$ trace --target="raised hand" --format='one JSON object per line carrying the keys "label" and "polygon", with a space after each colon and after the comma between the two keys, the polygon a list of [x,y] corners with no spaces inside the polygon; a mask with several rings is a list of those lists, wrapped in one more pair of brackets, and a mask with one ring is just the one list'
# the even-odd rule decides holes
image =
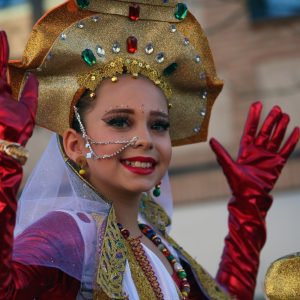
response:
{"label": "raised hand", "polygon": [[[215,139],[211,139],[210,144],[217,157],[218,162],[222,167],[231,188],[233,195],[239,198],[251,198],[254,196],[266,195],[271,191],[280,174],[281,171],[290,155],[293,151],[299,139],[300,132],[299,128],[295,128],[283,146],[281,147],[289,121],[289,116],[281,111],[277,105],[272,109],[266,118],[259,132],[258,131],[258,125],[262,109],[262,105],[259,101],[251,105],[245,127],[240,144],[240,148],[237,159],[233,160],[227,152]],[[271,203],[260,203],[266,210]]]}
{"label": "raised hand", "polygon": [[29,75],[25,84],[19,101],[13,98],[10,87],[7,81],[7,69],[9,53],[8,41],[5,32],[0,31],[0,108],[0,139],[18,143],[24,146],[32,134],[37,107],[38,87],[38,82],[36,78],[33,74]]}
{"label": "raised hand", "polygon": [[258,127],[262,106],[261,102],[256,102],[251,106],[240,144],[240,148],[236,161],[232,158],[222,146],[214,138],[210,142],[211,146],[216,155],[231,188],[233,196],[228,204],[229,217],[228,222],[229,232],[225,239],[225,244],[222,257],[216,279],[224,288],[238,300],[253,300],[259,263],[260,252],[266,240],[266,232],[265,217],[272,203],[272,196],[269,194],[278,178],[283,167],[299,140],[300,132],[299,128],[295,128],[284,144],[282,145],[284,137],[289,121],[289,116],[281,111],[279,107],[275,106],[268,115],[259,131]]}

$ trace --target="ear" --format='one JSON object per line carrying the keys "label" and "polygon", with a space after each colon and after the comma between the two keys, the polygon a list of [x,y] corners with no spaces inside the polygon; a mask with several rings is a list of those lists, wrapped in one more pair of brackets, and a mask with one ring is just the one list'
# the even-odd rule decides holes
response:
{"label": "ear", "polygon": [[79,156],[85,155],[85,144],[84,140],[80,134],[73,129],[69,128],[64,132],[63,137],[63,146],[66,154],[72,161],[76,162]]}

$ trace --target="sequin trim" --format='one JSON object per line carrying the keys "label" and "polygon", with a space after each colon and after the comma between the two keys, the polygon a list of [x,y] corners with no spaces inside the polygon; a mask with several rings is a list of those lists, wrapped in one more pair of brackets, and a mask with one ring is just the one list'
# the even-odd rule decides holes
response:
{"label": "sequin trim", "polygon": [[164,93],[167,99],[170,99],[172,95],[172,91],[170,87],[155,69],[148,64],[140,60],[136,59],[124,58],[119,57],[114,60],[88,73],[83,74],[78,78],[78,82],[80,86],[88,89],[92,91],[96,90],[96,89],[100,82],[107,78],[111,78],[117,75],[121,75],[124,73],[133,75],[135,77],[138,75],[142,75],[154,82],[154,84],[160,87]]}

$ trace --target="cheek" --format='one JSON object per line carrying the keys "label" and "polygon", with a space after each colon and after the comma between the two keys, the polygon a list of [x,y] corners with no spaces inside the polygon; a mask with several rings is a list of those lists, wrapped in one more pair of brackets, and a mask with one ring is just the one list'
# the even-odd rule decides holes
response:
{"label": "cheek", "polygon": [[165,164],[168,165],[170,164],[170,162],[172,154],[172,147],[170,137],[167,138],[162,140],[159,144],[160,151]]}

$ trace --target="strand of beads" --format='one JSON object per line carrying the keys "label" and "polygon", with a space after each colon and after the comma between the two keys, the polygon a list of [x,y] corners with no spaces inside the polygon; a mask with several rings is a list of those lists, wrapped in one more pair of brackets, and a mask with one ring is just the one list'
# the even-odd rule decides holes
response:
{"label": "strand of beads", "polygon": [[130,234],[129,230],[125,229],[120,223],[117,224],[123,237],[127,240],[138,263],[142,269],[152,288],[154,293],[155,293],[157,300],[163,300],[164,298],[163,294],[159,285],[159,283],[157,277],[156,277],[151,265],[148,260],[147,256],[141,242],[142,235],[135,238],[130,238]]}
{"label": "strand of beads", "polygon": [[168,260],[172,266],[173,269],[177,274],[180,280],[180,285],[179,287],[184,300],[188,299],[188,296],[190,292],[190,285],[188,282],[186,273],[182,266],[177,260],[170,252],[163,242],[162,241],[156,234],[154,230],[149,226],[145,224],[139,224],[139,226],[144,235],[149,238],[158,248]]}

